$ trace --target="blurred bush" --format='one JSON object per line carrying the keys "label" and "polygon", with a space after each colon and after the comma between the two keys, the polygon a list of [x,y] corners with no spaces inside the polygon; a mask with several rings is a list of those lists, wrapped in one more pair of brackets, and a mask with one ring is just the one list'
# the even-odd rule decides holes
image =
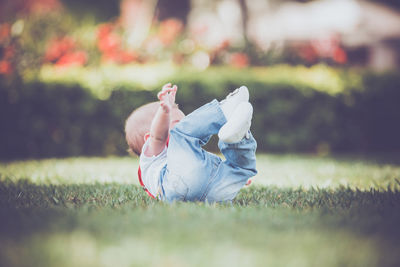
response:
{"label": "blurred bush", "polygon": [[[278,67],[240,70],[229,68],[212,68],[204,72],[192,71],[188,69],[178,69],[168,74],[155,77],[154,81],[146,86],[140,83],[119,81],[102,83],[102,90],[106,90],[107,94],[100,93],[74,80],[68,82],[69,76],[62,82],[61,76],[54,80],[30,81],[14,80],[0,77],[0,120],[2,127],[0,134],[0,158],[7,159],[33,157],[58,157],[84,155],[126,155],[126,145],[124,139],[124,121],[133,109],[156,99],[156,94],[164,82],[171,81],[179,86],[177,101],[184,112],[188,113],[214,98],[223,99],[229,91],[243,84],[247,85],[251,92],[251,101],[254,106],[254,114],[252,130],[258,142],[259,151],[280,152],[309,152],[323,154],[340,151],[355,152],[389,151],[400,150],[400,109],[398,105],[400,98],[400,73],[388,73],[384,74],[343,72],[332,69],[325,70],[323,66],[309,70],[284,66]],[[337,90],[329,86],[330,82],[336,84]],[[303,79],[299,73],[308,78]],[[317,76],[313,81],[313,74]]]}
{"label": "blurred bush", "polygon": [[102,68],[106,64],[124,65],[133,63],[138,64],[171,63],[180,66],[192,66],[203,71],[211,66],[226,65],[241,68],[285,63],[294,64],[303,64],[309,66],[322,63],[334,66],[351,66],[339,36],[334,35],[322,40],[310,40],[306,42],[281,44],[273,42],[269,48],[262,48],[253,41],[234,42],[225,36],[212,41],[216,34],[208,30],[207,24],[190,27],[186,24],[186,16],[190,10],[190,1],[186,0],[141,1],[129,0],[122,1],[92,0],[81,1],[75,0],[40,0],[30,1],[17,0],[0,4],[0,40],[0,75],[35,75],[40,70],[49,66],[64,68],[74,66]]}

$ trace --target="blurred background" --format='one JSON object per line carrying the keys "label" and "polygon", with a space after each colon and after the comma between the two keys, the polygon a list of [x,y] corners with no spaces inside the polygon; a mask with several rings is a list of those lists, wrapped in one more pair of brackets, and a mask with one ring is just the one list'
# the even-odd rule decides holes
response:
{"label": "blurred background", "polygon": [[124,120],[134,108],[156,99],[155,95],[164,83],[171,81],[181,87],[177,101],[186,113],[214,98],[222,99],[230,91],[243,84],[249,87],[255,111],[252,129],[259,144],[259,152],[303,152],[324,155],[337,152],[364,153],[400,152],[400,71],[400,2],[393,0],[376,1],[338,0],[217,0],[83,0],[1,0],[0,5],[0,158],[8,160],[19,158],[76,156],[81,155],[127,155],[124,137]]}

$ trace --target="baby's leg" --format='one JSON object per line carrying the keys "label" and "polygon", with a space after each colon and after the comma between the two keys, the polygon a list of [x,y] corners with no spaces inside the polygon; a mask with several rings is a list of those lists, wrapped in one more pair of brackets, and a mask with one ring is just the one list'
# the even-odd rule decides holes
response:
{"label": "baby's leg", "polygon": [[168,150],[166,174],[163,181],[165,198],[167,201],[180,200],[203,200],[210,185],[217,175],[221,165],[221,158],[200,148],[207,143],[212,135],[217,134],[223,125],[227,122],[226,118],[230,116],[234,108],[241,102],[248,101],[248,91],[246,87],[241,87],[230,94],[220,104],[216,99],[191,113],[175,126],[170,132],[169,146]]}
{"label": "baby's leg", "polygon": [[250,132],[249,134],[249,138],[243,138],[239,143],[229,144],[219,141],[219,147],[226,160],[222,162],[218,172],[218,178],[213,183],[206,199],[211,202],[218,201],[228,201],[232,200],[246,183],[249,178],[257,174],[256,165],[256,155],[255,155],[257,144]]}
{"label": "baby's leg", "polygon": [[200,145],[206,144],[212,135],[217,134],[220,128],[226,123],[226,119],[223,113],[217,100],[214,100],[209,103],[202,106],[188,115],[177,124],[171,131],[171,135],[178,133],[178,134],[187,136],[198,139]]}
{"label": "baby's leg", "polygon": [[200,200],[211,178],[222,160],[220,158],[200,148],[207,143],[212,135],[217,134],[220,128],[226,123],[226,119],[221,109],[217,100],[213,101],[203,106],[191,113],[183,119],[171,129],[167,154],[167,163],[166,174],[164,177],[163,184],[165,192],[165,196],[168,201],[179,200]]}
{"label": "baby's leg", "polygon": [[249,98],[249,93],[247,87],[242,86],[229,94],[221,103],[216,100],[214,100],[191,113],[177,125],[176,131],[195,138],[199,139],[199,144],[203,145],[208,142],[209,138],[213,135],[219,132],[222,126],[226,123],[228,118],[234,115],[233,112],[241,102],[247,102]]}
{"label": "baby's leg", "polygon": [[230,144],[219,141],[218,145],[223,155],[225,156],[226,160],[224,163],[234,168],[241,169],[243,175],[248,177],[248,178],[253,176],[257,174],[256,167],[256,158],[255,151],[256,153],[257,144],[254,138],[249,131],[249,138],[245,137],[238,143]]}
{"label": "baby's leg", "polygon": [[188,164],[192,161],[197,161],[204,160],[207,153],[201,147],[208,142],[212,135],[216,134],[222,126],[226,123],[226,119],[219,106],[218,100],[214,100],[209,103],[204,105],[188,115],[177,124],[175,126],[170,132],[169,146],[168,151],[168,166],[172,167],[177,170],[181,170],[181,174],[188,169],[184,162]]}

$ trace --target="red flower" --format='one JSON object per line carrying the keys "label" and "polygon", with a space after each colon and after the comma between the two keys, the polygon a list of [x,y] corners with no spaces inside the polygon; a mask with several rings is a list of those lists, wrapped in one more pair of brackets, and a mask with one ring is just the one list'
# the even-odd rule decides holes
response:
{"label": "red flower", "polygon": [[337,48],[334,52],[333,56],[333,60],[338,63],[341,64],[345,64],[347,61],[347,56],[346,52],[342,49],[341,48]]}
{"label": "red flower", "polygon": [[303,45],[298,48],[298,55],[305,60],[310,63],[312,63],[316,61],[318,57],[318,56],[315,50],[312,46],[307,45]]}
{"label": "red flower", "polygon": [[0,74],[11,74],[13,70],[10,62],[9,62],[5,60],[0,60]]}
{"label": "red flower", "polygon": [[231,64],[236,67],[240,68],[247,67],[249,64],[249,60],[248,56],[244,53],[233,53],[231,56],[230,60],[230,64]]}
{"label": "red flower", "polygon": [[75,48],[75,42],[72,38],[68,37],[66,37],[59,39],[59,38],[51,40],[45,53],[45,61],[52,62],[57,60],[62,56],[71,50]]}
{"label": "red flower", "polygon": [[320,57],[333,59],[336,63],[343,64],[347,62],[347,55],[345,51],[341,48],[340,41],[340,36],[336,35],[333,35],[328,38],[324,39],[315,40],[311,42],[311,45]]}
{"label": "red flower", "polygon": [[99,26],[97,32],[97,38],[101,39],[105,37],[111,33],[114,28],[114,26],[110,23],[104,23]]}
{"label": "red flower", "polygon": [[116,50],[113,50],[109,51],[103,52],[102,57],[102,61],[105,62],[119,62],[119,52]]}
{"label": "red flower", "polygon": [[102,54],[102,61],[107,62],[113,62],[123,64],[129,63],[135,61],[137,58],[137,53],[133,52],[122,49],[122,37],[115,32],[114,33],[115,25],[108,23],[102,24],[98,27],[97,36],[97,46]]}
{"label": "red flower", "polygon": [[222,42],[221,43],[218,48],[218,50],[222,50],[227,49],[230,45],[230,41],[227,39],[226,39]]}
{"label": "red flower", "polygon": [[159,31],[159,37],[161,41],[164,45],[168,45],[172,43],[181,32],[183,28],[183,24],[180,20],[174,19],[167,19],[161,23]]}
{"label": "red flower", "polygon": [[110,33],[103,36],[103,37],[98,40],[98,46],[99,50],[103,52],[107,52],[111,50],[114,50],[119,48],[121,44],[121,38],[117,35],[113,33]]}
{"label": "red flower", "polygon": [[103,55],[102,60],[105,62],[112,62],[116,63],[125,64],[136,61],[137,59],[138,58],[136,53],[132,52],[125,51],[119,50],[113,50],[103,53]]}
{"label": "red flower", "polygon": [[82,51],[77,51],[73,52],[69,52],[59,58],[55,64],[60,67],[75,66],[80,66],[84,65],[87,61],[87,56],[86,52]]}
{"label": "red flower", "polygon": [[11,31],[11,25],[8,23],[2,23],[4,24],[0,24],[0,43],[7,39],[10,35]]}
{"label": "red flower", "polygon": [[315,50],[320,57],[323,57],[328,58],[332,56],[334,51],[338,46],[339,42],[337,38],[333,36],[329,36],[331,37],[318,39],[311,41],[311,45],[314,50]]}
{"label": "red flower", "polygon": [[29,0],[27,1],[25,0],[23,6],[25,10],[29,13],[36,13],[43,14],[56,11],[62,8],[62,5],[59,0]]}
{"label": "red flower", "polygon": [[136,53],[132,52],[124,51],[120,51],[119,56],[119,62],[123,64],[129,63],[135,61],[137,58],[138,57]]}
{"label": "red flower", "polygon": [[15,54],[15,47],[11,45],[8,46],[4,48],[4,53],[3,58],[6,60],[11,59]]}

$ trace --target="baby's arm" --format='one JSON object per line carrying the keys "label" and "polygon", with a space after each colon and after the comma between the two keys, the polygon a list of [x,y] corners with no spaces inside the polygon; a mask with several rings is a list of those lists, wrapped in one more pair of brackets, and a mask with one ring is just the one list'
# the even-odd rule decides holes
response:
{"label": "baby's arm", "polygon": [[164,85],[162,91],[158,93],[158,98],[160,101],[160,106],[152,122],[150,133],[150,137],[149,144],[144,152],[145,156],[156,156],[163,151],[166,145],[168,139],[170,123],[170,112],[175,102],[175,97],[177,89],[175,84],[172,88],[170,82],[169,84]]}

